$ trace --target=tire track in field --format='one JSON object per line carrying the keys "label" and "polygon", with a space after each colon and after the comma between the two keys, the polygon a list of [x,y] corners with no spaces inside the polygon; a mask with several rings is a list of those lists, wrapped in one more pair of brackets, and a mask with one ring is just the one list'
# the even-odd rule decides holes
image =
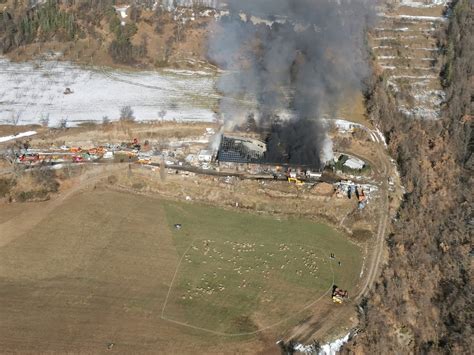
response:
{"label": "tire track in field", "polygon": [[99,172],[94,170],[87,172],[79,177],[79,182],[65,192],[60,194],[54,199],[41,204],[41,206],[33,206],[24,210],[20,215],[1,224],[0,225],[0,248],[5,246],[15,239],[17,237],[25,233],[33,228],[44,219],[55,209],[59,207],[64,201],[76,193],[107,176],[112,172],[123,169],[123,166],[117,165],[113,166],[102,167]]}
{"label": "tire track in field", "polygon": [[[228,337],[236,337],[254,335],[258,334],[276,327],[281,324],[299,315],[304,311],[318,303],[332,291],[332,288],[335,281],[335,276],[331,259],[328,260],[332,275],[332,281],[328,289],[319,297],[295,312],[287,318],[284,318],[277,322],[251,332],[233,333],[226,333],[212,330],[172,319],[165,316],[165,310],[176,278],[180,267],[185,256],[194,244],[194,243],[198,238],[192,240],[188,247],[181,257],[171,281],[166,297],[162,306],[161,314],[160,318],[166,321],[182,326],[216,335]],[[321,252],[323,250],[317,249]]]}
{"label": "tire track in field", "polygon": [[390,171],[390,164],[382,145],[379,145],[377,149],[377,156],[378,164],[368,158],[350,152],[350,154],[362,159],[371,164],[382,183],[381,189],[382,193],[381,200],[380,217],[377,230],[375,248],[370,254],[365,278],[355,297],[342,305],[335,306],[331,300],[324,310],[316,310],[309,318],[299,325],[289,331],[284,337],[285,340],[295,339],[301,342],[308,342],[314,339],[319,339],[323,338],[352,312],[354,307],[358,305],[363,298],[368,294],[373,284],[378,277],[383,255],[385,236],[389,216],[388,207],[388,190],[387,181]]}

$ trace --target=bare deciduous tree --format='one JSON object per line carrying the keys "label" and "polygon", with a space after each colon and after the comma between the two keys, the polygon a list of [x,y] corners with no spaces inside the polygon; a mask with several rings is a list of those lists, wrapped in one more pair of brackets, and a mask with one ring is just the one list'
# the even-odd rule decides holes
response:
{"label": "bare deciduous tree", "polygon": [[167,113],[167,111],[166,110],[162,110],[158,112],[158,117],[159,117],[161,121],[163,121]]}
{"label": "bare deciduous tree", "polygon": [[62,118],[59,122],[59,128],[64,129],[66,129],[68,124],[68,118]]}
{"label": "bare deciduous tree", "polygon": [[42,126],[46,128],[47,127],[49,126],[49,114],[44,114],[44,115],[42,114],[39,120],[39,122]]}
{"label": "bare deciduous tree", "polygon": [[9,123],[14,126],[17,126],[20,120],[21,114],[20,112],[12,112],[9,121]]}
{"label": "bare deciduous tree", "polygon": [[136,117],[135,119],[133,108],[132,110],[131,106],[125,106],[120,109],[120,120],[123,121],[128,121],[132,122],[135,121]]}

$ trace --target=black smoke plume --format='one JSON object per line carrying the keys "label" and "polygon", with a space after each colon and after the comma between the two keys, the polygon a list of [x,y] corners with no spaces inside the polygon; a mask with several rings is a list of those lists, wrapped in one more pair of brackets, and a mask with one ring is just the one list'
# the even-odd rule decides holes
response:
{"label": "black smoke plume", "polygon": [[[224,97],[220,103],[221,112],[228,126],[242,125],[249,112],[256,111],[257,126],[266,132],[268,145],[267,159],[272,162],[303,164],[319,166],[322,147],[326,138],[326,131],[320,119],[322,114],[333,114],[343,98],[361,88],[362,80],[368,73],[364,42],[365,31],[372,16],[372,6],[364,0],[228,0],[229,14],[216,23],[210,38],[209,57],[227,72],[219,79],[218,86]],[[256,102],[253,108],[249,101]]]}

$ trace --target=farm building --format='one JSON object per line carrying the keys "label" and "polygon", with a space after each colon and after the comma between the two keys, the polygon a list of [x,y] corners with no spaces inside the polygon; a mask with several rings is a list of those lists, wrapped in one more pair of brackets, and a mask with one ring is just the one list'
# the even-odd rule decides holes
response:
{"label": "farm building", "polygon": [[359,170],[364,168],[365,164],[366,163],[362,160],[354,157],[351,157],[344,162],[344,166],[354,170]]}
{"label": "farm building", "polygon": [[266,144],[253,138],[228,136],[223,135],[222,138],[218,153],[218,160],[224,162],[249,163],[256,163],[261,162],[266,151]]}

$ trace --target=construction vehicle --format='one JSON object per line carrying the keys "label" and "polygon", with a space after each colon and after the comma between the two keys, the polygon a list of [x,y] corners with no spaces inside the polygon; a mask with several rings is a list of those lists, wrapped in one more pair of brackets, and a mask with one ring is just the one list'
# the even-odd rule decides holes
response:
{"label": "construction vehicle", "polygon": [[298,186],[304,185],[304,182],[298,179],[299,178],[288,177],[288,182],[290,183],[294,183]]}
{"label": "construction vehicle", "polygon": [[366,206],[367,202],[367,198],[365,194],[363,189],[361,189],[360,192],[358,190],[358,208],[360,209],[364,209]]}
{"label": "construction vehicle", "polygon": [[73,162],[76,163],[84,162],[84,158],[83,157],[79,155],[76,155],[72,157]]}
{"label": "construction vehicle", "polygon": [[26,163],[33,164],[39,162],[40,160],[39,154],[24,154],[19,157],[18,156],[18,161],[22,163]]}
{"label": "construction vehicle", "polygon": [[140,158],[135,162],[138,164],[146,165],[151,164],[151,160],[150,158],[142,157]]}
{"label": "construction vehicle", "polygon": [[333,285],[332,298],[333,302],[339,304],[343,303],[344,299],[347,298],[348,298],[348,292],[349,291],[340,289],[337,285]]}
{"label": "construction vehicle", "polygon": [[307,170],[306,173],[306,178],[309,179],[320,179],[322,175],[322,173],[310,171],[311,170]]}

